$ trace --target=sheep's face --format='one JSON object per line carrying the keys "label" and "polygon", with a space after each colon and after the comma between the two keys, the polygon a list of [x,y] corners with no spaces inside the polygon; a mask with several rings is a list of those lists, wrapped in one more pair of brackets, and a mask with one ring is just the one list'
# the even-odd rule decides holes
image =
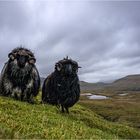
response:
{"label": "sheep's face", "polygon": [[62,70],[62,72],[66,75],[71,75],[73,71],[72,70],[72,66],[73,68],[72,64],[64,64]]}
{"label": "sheep's face", "polygon": [[22,48],[18,48],[16,49],[15,49],[8,55],[9,59],[9,72],[11,76],[16,78],[19,79],[25,79],[23,78],[30,74],[33,67],[35,63],[35,59],[33,53],[30,51],[26,49]]}
{"label": "sheep's face", "polygon": [[67,60],[63,60],[65,61],[61,61],[57,63],[56,62],[55,69],[61,73],[62,74],[68,76],[77,74],[78,70],[78,64],[76,63],[73,62],[75,61]]}
{"label": "sheep's face", "polygon": [[16,65],[20,68],[24,68],[30,64],[34,65],[35,61],[35,58],[29,55],[28,52],[27,52],[24,50],[19,50],[18,52],[14,53],[10,53],[9,56],[10,62]]}
{"label": "sheep's face", "polygon": [[28,62],[28,56],[24,55],[20,55],[18,54],[16,58],[18,66],[21,68],[24,68],[25,66]]}

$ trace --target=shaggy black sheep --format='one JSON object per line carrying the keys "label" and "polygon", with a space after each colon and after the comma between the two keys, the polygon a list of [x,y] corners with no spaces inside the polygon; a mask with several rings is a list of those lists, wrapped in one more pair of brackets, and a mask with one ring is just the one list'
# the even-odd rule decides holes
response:
{"label": "shaggy black sheep", "polygon": [[36,60],[33,53],[29,50],[25,48],[21,47],[17,47],[19,48],[16,48],[8,55],[9,59],[5,64],[2,70],[0,80],[0,94],[4,96],[8,96],[13,97],[19,100],[24,100],[32,103],[33,101],[33,97],[37,95],[40,87],[40,77],[37,69],[35,65]]}
{"label": "shaggy black sheep", "polygon": [[73,106],[79,99],[80,93],[80,89],[78,75],[77,76],[78,69],[79,67],[77,62],[72,60],[67,57],[62,60],[61,60],[55,64],[55,71],[45,79],[42,89],[42,102],[44,103],[48,103],[54,105],[58,105],[62,107],[62,112],[65,112],[65,109],[68,114],[69,112],[68,108]]}

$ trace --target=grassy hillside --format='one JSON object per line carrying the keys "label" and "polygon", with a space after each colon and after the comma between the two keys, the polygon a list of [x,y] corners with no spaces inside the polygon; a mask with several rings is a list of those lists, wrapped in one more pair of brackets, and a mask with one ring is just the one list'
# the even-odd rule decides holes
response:
{"label": "grassy hillside", "polygon": [[84,96],[82,96],[80,101],[79,103],[83,106],[88,108],[94,112],[101,116],[105,119],[113,122],[124,123],[122,124],[128,125],[132,127],[134,127],[140,131],[140,96],[140,92],[130,92],[125,95],[122,96],[118,94],[108,93],[103,93],[101,94],[106,95],[110,97],[109,99],[101,100],[90,100]]}
{"label": "grassy hillside", "polygon": [[140,138],[140,134],[137,130],[127,126],[116,123],[110,122],[104,119],[89,109],[88,109],[77,104],[70,110],[70,114],[62,114],[55,106],[36,104],[32,105],[24,102],[16,101],[15,100],[4,97],[0,97],[0,137],[1,139],[8,138],[37,138],[60,139],[87,139],[91,138],[100,139],[121,139]]}

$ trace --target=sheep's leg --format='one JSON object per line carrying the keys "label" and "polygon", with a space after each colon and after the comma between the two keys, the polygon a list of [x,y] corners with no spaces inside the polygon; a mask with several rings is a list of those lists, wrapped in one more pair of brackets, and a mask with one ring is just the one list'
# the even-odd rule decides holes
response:
{"label": "sheep's leg", "polygon": [[25,100],[24,99],[24,91],[22,90],[20,98],[21,101]]}
{"label": "sheep's leg", "polygon": [[14,99],[18,100],[18,96],[15,92],[14,97]]}
{"label": "sheep's leg", "polygon": [[14,88],[13,87],[12,95],[11,95],[14,99],[19,100],[20,100],[22,90],[21,92],[21,89],[18,87]]}
{"label": "sheep's leg", "polygon": [[34,103],[33,95],[34,91],[33,86],[34,88],[33,83],[35,81],[31,80],[30,80],[26,86],[26,90],[25,88],[24,93],[26,96],[26,101],[30,103]]}
{"label": "sheep's leg", "polygon": [[25,97],[25,101],[27,101],[28,102],[30,98],[30,95],[27,91],[26,89],[24,92],[26,96]]}
{"label": "sheep's leg", "polygon": [[61,105],[62,111],[62,113],[66,112],[64,111],[64,107],[65,106]]}
{"label": "sheep's leg", "polygon": [[31,94],[31,90],[28,88],[24,90],[25,97],[25,101],[27,101],[29,103],[33,103],[32,95]]}
{"label": "sheep's leg", "polygon": [[30,99],[29,103],[34,104],[35,103],[32,93],[30,96]]}
{"label": "sheep's leg", "polygon": [[67,113],[69,114],[69,110],[68,107],[65,107]]}
{"label": "sheep's leg", "polygon": [[60,109],[60,105],[58,104],[56,105],[57,109]]}
{"label": "sheep's leg", "polygon": [[34,104],[34,101],[33,96],[29,91],[27,94],[27,102],[33,104]]}

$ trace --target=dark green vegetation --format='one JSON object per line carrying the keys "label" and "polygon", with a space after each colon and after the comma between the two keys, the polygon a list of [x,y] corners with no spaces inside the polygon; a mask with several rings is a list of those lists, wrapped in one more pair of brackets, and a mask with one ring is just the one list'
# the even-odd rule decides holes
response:
{"label": "dark green vegetation", "polygon": [[[113,93],[115,94],[102,92],[102,95],[106,95],[110,97],[110,99],[100,100],[90,100],[85,97],[81,97],[80,104],[83,106],[88,108],[94,112],[101,116],[105,119],[109,121],[121,123],[129,126],[134,127],[139,130],[140,130],[140,92],[133,92],[133,94],[131,90],[131,92],[128,92],[128,95],[120,96],[119,94]],[[122,92],[121,92],[122,94],[124,93]]]}
{"label": "dark green vegetation", "polygon": [[91,138],[100,139],[119,139],[126,138],[124,139],[131,138],[140,138],[140,134],[136,129],[129,127],[126,125],[124,125],[112,122],[106,120],[102,117],[98,115],[91,110],[86,107],[82,107],[81,105],[76,105],[70,110],[70,114],[66,114],[60,113],[60,112],[56,107],[48,105],[37,104],[32,105],[27,103],[18,101],[4,97],[0,97],[0,138],[4,139],[5,138],[37,138],[60,139],[87,139]]}

